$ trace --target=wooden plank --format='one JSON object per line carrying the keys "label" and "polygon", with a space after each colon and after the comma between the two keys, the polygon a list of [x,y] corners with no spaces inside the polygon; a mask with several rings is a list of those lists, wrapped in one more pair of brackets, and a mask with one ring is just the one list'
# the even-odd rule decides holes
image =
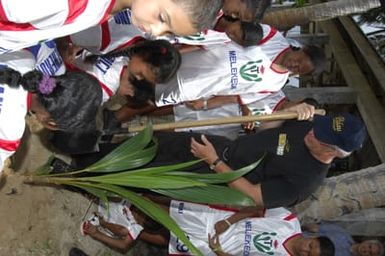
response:
{"label": "wooden plank", "polygon": [[322,33],[319,33],[315,34],[308,34],[294,35],[290,35],[286,37],[292,39],[293,39],[303,44],[308,44],[323,45],[329,43],[329,36],[326,34]]}
{"label": "wooden plank", "polygon": [[355,104],[357,99],[357,95],[355,91],[350,87],[345,86],[343,87],[323,87],[301,88],[285,88],[283,89],[288,99],[294,101],[301,100],[305,98],[312,98],[316,100],[321,104]]}
{"label": "wooden plank", "polygon": [[354,43],[357,48],[360,52],[362,56],[368,64],[376,79],[383,90],[385,91],[385,67],[384,63],[375,50],[368,41],[363,34],[360,29],[354,22],[350,17],[341,17],[339,19],[348,33],[351,39]]}
{"label": "wooden plank", "polygon": [[325,21],[319,23],[324,32],[328,33],[330,37],[330,47],[334,53],[337,62],[349,87],[350,87],[357,92],[357,100],[356,104],[365,123],[370,136],[382,162],[385,162],[385,110],[371,89],[367,80],[346,43],[339,32],[334,23],[336,21]]}

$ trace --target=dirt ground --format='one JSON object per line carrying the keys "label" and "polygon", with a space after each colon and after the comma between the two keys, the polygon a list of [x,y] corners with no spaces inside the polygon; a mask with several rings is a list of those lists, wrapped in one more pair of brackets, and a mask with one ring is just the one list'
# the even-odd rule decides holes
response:
{"label": "dirt ground", "polygon": [[[28,133],[23,140],[24,144],[16,156],[14,171],[8,168],[4,171],[7,175],[6,182],[0,190],[0,256],[67,256],[71,247],[75,246],[82,249],[91,256],[123,255],[109,249],[102,244],[80,233],[79,229],[81,222],[97,209],[96,205],[90,205],[90,201],[81,195],[67,190],[53,187],[28,185],[23,182],[27,173],[32,171],[46,161],[51,152],[43,146],[40,138],[46,135],[39,135]],[[164,250],[138,242],[126,255],[164,255]]]}

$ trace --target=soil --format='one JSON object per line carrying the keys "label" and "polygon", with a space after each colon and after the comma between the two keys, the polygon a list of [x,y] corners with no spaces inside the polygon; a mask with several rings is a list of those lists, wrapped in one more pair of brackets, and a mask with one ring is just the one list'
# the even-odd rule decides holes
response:
{"label": "soil", "polygon": [[[70,249],[75,246],[83,250],[91,256],[123,255],[110,249],[87,236],[83,236],[79,231],[80,223],[98,207],[80,194],[56,187],[31,185],[24,183],[26,175],[45,162],[52,152],[44,146],[41,139],[45,137],[45,133],[31,133],[28,128],[23,139],[23,144],[13,160],[13,169],[7,168],[2,172],[6,175],[5,185],[0,186],[0,255],[5,256],[67,256]],[[165,251],[141,242],[137,242],[126,255],[164,255]],[[30,129],[34,130],[32,124]]]}

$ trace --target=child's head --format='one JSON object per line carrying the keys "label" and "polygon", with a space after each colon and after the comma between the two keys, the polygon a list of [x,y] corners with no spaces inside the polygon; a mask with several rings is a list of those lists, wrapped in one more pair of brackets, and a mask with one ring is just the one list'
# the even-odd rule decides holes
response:
{"label": "child's head", "polygon": [[27,73],[22,76],[19,72],[9,68],[0,70],[0,82],[5,83],[14,88],[20,85],[26,90],[33,93],[33,100],[31,110],[35,111],[40,121],[48,128],[56,129],[70,132],[78,130],[96,130],[95,118],[97,110],[101,103],[102,97],[101,87],[96,79],[86,73],[74,72],[70,72],[60,76],[55,77],[51,77],[44,75],[39,71],[35,70]]}
{"label": "child's head", "polygon": [[301,75],[312,74],[319,74],[325,69],[326,65],[326,57],[323,49],[317,46],[313,45],[307,45],[301,48],[292,48],[287,54],[284,58],[282,65],[288,69],[292,73]]}
{"label": "child's head", "polygon": [[176,73],[181,63],[181,56],[178,50],[169,42],[165,40],[144,40],[139,42],[127,49],[117,52],[110,53],[105,55],[107,57],[111,57],[128,56],[130,59],[128,67],[129,78],[134,77],[138,80],[145,80],[151,83],[165,83]]}
{"label": "child's head", "polygon": [[230,39],[240,45],[246,47],[256,45],[259,43],[263,36],[263,32],[262,27],[258,24],[247,22],[235,21],[237,22],[231,22],[227,23],[225,32]]}
{"label": "child's head", "polygon": [[222,0],[138,0],[131,0],[132,22],[133,24],[143,31],[155,36],[170,34],[174,34],[180,36],[186,36],[195,34],[203,30],[211,27],[222,5]]}
{"label": "child's head", "polygon": [[231,17],[231,18],[240,20],[246,22],[254,22],[256,18],[257,10],[258,5],[260,1],[265,1],[263,0],[224,0],[222,9],[224,13],[224,15]]}

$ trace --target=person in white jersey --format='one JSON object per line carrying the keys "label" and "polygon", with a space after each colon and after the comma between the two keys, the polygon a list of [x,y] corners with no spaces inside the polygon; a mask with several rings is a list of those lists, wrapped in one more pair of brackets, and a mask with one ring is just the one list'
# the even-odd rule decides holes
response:
{"label": "person in white jersey", "polygon": [[[294,214],[283,208],[276,208],[265,210],[256,210],[251,207],[239,210],[231,208],[198,204],[188,202],[172,200],[169,206],[161,205],[177,223],[186,234],[194,245],[205,255],[294,255],[329,256],[334,255],[334,246],[328,238],[322,237],[311,237],[305,238],[301,233],[300,223]],[[128,250],[133,241],[137,239],[160,245],[168,245],[169,255],[193,255],[185,245],[174,235],[152,230],[145,226],[152,227],[147,219],[135,208],[117,206],[112,202],[112,210],[98,214],[82,224],[83,233],[113,248],[124,252]],[[111,237],[99,230],[98,226],[108,229],[119,236]],[[116,212],[116,208],[121,209]]]}
{"label": "person in white jersey", "polygon": [[3,0],[0,5],[0,53],[18,50],[35,44],[41,41],[61,37],[75,33],[106,21],[110,15],[114,15],[127,8],[131,9],[132,13],[132,23],[137,27],[144,32],[155,36],[162,35],[169,33],[183,36],[192,35],[211,26],[222,4],[222,0],[181,0],[177,1],[167,0],[88,0],[58,0],[53,4],[47,5],[45,0],[30,1],[10,0]]}
{"label": "person in white jersey", "polygon": [[103,102],[109,99],[113,94],[117,93],[123,96],[128,96],[133,97],[138,100],[142,100],[143,97],[147,98],[150,93],[153,98],[153,84],[161,82],[166,82],[173,76],[180,66],[181,58],[179,53],[168,41],[162,40],[142,40],[131,47],[125,50],[104,55],[99,56],[91,55],[91,58],[96,58],[92,61],[89,61],[89,56],[87,52],[75,59],[74,65],[69,68],[84,71],[95,77],[99,82],[103,89]]}
{"label": "person in white jersey", "polygon": [[56,130],[75,131],[79,130],[91,132],[96,130],[95,116],[101,101],[102,93],[99,85],[95,79],[84,73],[68,73],[62,76],[52,77],[42,74],[39,70],[34,70],[35,66],[35,57],[29,52],[25,50],[0,55],[0,171],[3,167],[4,160],[13,154],[18,147],[25,128],[25,116],[28,111],[33,111],[38,119],[47,129]]}

